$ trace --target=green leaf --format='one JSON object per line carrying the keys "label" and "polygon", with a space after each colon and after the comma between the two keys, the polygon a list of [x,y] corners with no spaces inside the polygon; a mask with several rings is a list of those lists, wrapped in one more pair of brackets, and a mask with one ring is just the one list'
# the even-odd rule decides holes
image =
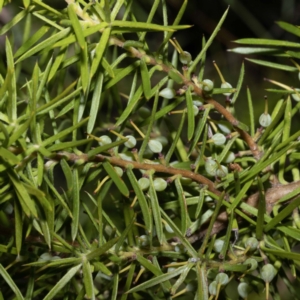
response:
{"label": "green leaf", "polygon": [[300,48],[300,44],[298,43],[280,40],[270,39],[252,38],[243,38],[245,39],[240,39],[235,41],[235,43],[243,44],[256,45],[270,46],[281,47],[285,47]]}
{"label": "green leaf", "polygon": [[195,119],[193,105],[193,101],[191,92],[190,88],[186,91],[185,95],[186,94],[187,111],[188,115],[188,140],[190,141],[192,138],[194,134],[195,126]]}
{"label": "green leaf", "polygon": [[107,29],[106,27],[102,33],[101,38],[95,49],[94,56],[92,64],[90,78],[92,78],[95,74],[98,69],[108,44],[110,37],[111,32],[111,28],[109,26]]}
{"label": "green leaf", "polygon": [[107,161],[102,164],[105,170],[113,181],[119,190],[124,196],[129,197],[129,191],[126,185],[122,179],[121,179],[112,165]]}
{"label": "green leaf", "polygon": [[9,30],[21,21],[29,12],[33,10],[34,7],[31,7],[29,11],[29,9],[22,10],[21,12],[14,16],[14,18],[7,23],[2,27],[0,31],[0,35],[2,35],[9,31]]}
{"label": "green leaf", "polygon": [[40,51],[46,49],[44,48],[50,47],[56,42],[67,36],[70,33],[71,29],[72,28],[67,28],[53,35],[47,39],[43,41],[37,45],[33,47],[28,51],[25,53],[15,62],[16,64],[26,59],[27,58],[32,56]]}
{"label": "green leaf", "polygon": [[83,269],[82,267],[83,275],[83,281],[85,289],[85,297],[87,297],[87,299],[95,299],[94,286],[91,267],[90,264],[90,262],[86,260],[83,260]]}
{"label": "green leaf", "polygon": [[112,144],[108,144],[101,146],[97,147],[91,150],[87,153],[88,158],[90,158],[96,155],[101,153],[118,146],[123,144],[128,140],[126,139],[122,139],[111,143]]}
{"label": "green leaf", "polygon": [[22,248],[23,232],[23,223],[21,211],[18,203],[16,202],[18,201],[14,201],[14,210],[15,226],[15,230],[16,248],[19,256]]}
{"label": "green leaf", "polygon": [[143,91],[145,96],[147,100],[150,99],[151,95],[151,86],[149,73],[148,68],[147,66],[144,58],[142,58],[140,62],[140,66],[141,72],[142,81]]}
{"label": "green leaf", "polygon": [[68,271],[53,287],[49,292],[44,298],[44,300],[48,300],[53,299],[56,295],[56,294],[60,292],[63,288],[75,275],[79,270],[81,268],[81,264],[80,264],[76,266],[75,266]]}
{"label": "green leaf", "polygon": [[155,277],[135,287],[134,287],[127,292],[125,293],[133,293],[146,290],[146,289],[164,282],[173,278],[181,274],[186,268],[186,266],[182,266],[171,272],[166,273]]}
{"label": "green leaf", "polygon": [[102,246],[90,252],[86,255],[86,259],[90,261],[91,260],[95,258],[97,258],[101,255],[104,254],[116,244],[119,239],[119,237],[116,237],[110,240]]}
{"label": "green leaf", "polygon": [[264,66],[268,67],[282,70],[292,72],[299,70],[295,67],[280,64],[267,61],[246,58],[248,61]]}
{"label": "green leaf", "polygon": [[164,242],[165,238],[163,231],[163,227],[162,223],[161,218],[160,208],[156,191],[154,187],[152,175],[150,175],[149,178],[150,182],[149,191],[149,195],[154,222],[157,236],[160,244],[161,244]]}
{"label": "green leaf", "polygon": [[235,48],[226,50],[228,51],[236,53],[245,55],[250,54],[276,54],[274,53],[281,51],[278,49],[274,48],[250,47],[237,47]]}
{"label": "green leaf", "polygon": [[9,76],[10,80],[8,83],[8,92],[7,105],[7,109],[8,117],[10,121],[15,121],[17,118],[17,97],[16,84],[15,65],[12,50],[8,37],[6,37],[5,48],[6,52],[7,66],[7,76]]}
{"label": "green leaf", "polygon": [[74,131],[76,129],[80,127],[86,123],[88,121],[89,117],[87,117],[80,122],[62,131],[55,135],[50,137],[42,142],[41,146],[45,147],[46,146],[58,140]]}
{"label": "green leaf", "polygon": [[72,213],[73,217],[71,225],[71,229],[72,241],[75,241],[78,231],[79,222],[80,204],[80,194],[79,185],[78,172],[78,168],[74,167],[72,174]]}
{"label": "green leaf", "polygon": [[1,159],[2,159],[6,161],[11,165],[14,165],[19,163],[20,161],[20,159],[11,152],[8,150],[2,147],[0,147],[0,155]]}
{"label": "green leaf", "polygon": [[99,73],[96,79],[95,80],[95,86],[91,102],[90,114],[90,118],[87,125],[87,131],[88,133],[92,133],[93,129],[94,129],[95,123],[99,113],[99,109],[100,103],[104,77],[102,72],[99,72]]}
{"label": "green leaf", "polygon": [[281,21],[277,21],[279,22],[276,22],[280,27],[286,31],[295,35],[299,37],[300,37],[300,28],[297,26],[290,24],[286,22]]}
{"label": "green leaf", "polygon": [[32,200],[24,186],[18,177],[17,173],[13,170],[8,170],[7,173],[10,179],[10,180],[15,188],[15,190],[21,205],[25,214],[29,217],[32,215],[37,218],[38,216],[34,201]]}
{"label": "green leaf", "polygon": [[31,49],[36,42],[40,39],[49,31],[50,27],[48,26],[43,26],[37,30],[30,38],[23,43],[19,49],[15,52],[14,57],[15,58],[16,58],[22,55],[30,49]]}
{"label": "green leaf", "polygon": [[16,296],[17,300],[24,300],[24,299],[19,289],[9,274],[3,266],[4,265],[0,264],[0,274],[6,282],[10,287]]}
{"label": "green leaf", "polygon": [[145,224],[146,230],[149,232],[151,232],[152,228],[152,224],[150,216],[150,212],[148,204],[145,197],[144,193],[141,189],[135,176],[132,170],[132,167],[131,169],[130,166],[127,168],[127,172],[126,172],[129,179],[134,190],[136,197],[137,195],[138,200],[143,216],[143,220]]}
{"label": "green leaf", "polygon": [[119,27],[122,29],[130,28],[131,29],[137,29],[140,31],[168,31],[172,32],[176,30],[185,29],[189,28],[191,26],[187,25],[182,25],[166,26],[154,24],[152,24],[134,21],[116,21],[116,20],[111,22],[111,25],[114,29],[115,27]]}
{"label": "green leaf", "polygon": [[266,202],[264,189],[263,184],[260,178],[260,177],[257,178],[258,182],[259,195],[258,202],[258,211],[256,229],[256,238],[259,240],[261,240],[263,236],[264,222],[264,215],[266,211]]}

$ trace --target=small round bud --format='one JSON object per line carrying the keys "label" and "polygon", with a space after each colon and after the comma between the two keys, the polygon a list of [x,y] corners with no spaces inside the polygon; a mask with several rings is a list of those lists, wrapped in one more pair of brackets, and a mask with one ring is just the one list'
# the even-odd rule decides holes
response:
{"label": "small round bud", "polygon": [[148,189],[150,184],[150,180],[148,178],[144,177],[143,177],[139,179],[138,182],[139,185],[142,190],[146,190]]}
{"label": "small round bud", "polygon": [[142,235],[139,237],[138,238],[140,246],[144,247],[149,245],[149,237],[146,235]]}
{"label": "small round bud", "polygon": [[277,272],[275,268],[271,264],[267,264],[263,266],[260,273],[261,274],[261,278],[266,282],[271,282],[276,275]]}
{"label": "small round bud", "polygon": [[167,186],[167,182],[164,179],[160,178],[155,178],[153,182],[154,188],[157,191],[161,191],[165,190]]}
{"label": "small round bud", "polygon": [[248,297],[249,294],[252,290],[251,286],[247,283],[245,282],[241,282],[238,286],[238,293],[240,297],[244,299]]}
{"label": "small round bud", "polygon": [[169,224],[165,223],[164,225],[167,232],[172,233],[174,233],[173,229],[171,228]]}
{"label": "small round bud", "polygon": [[205,92],[209,92],[213,90],[214,86],[213,80],[212,82],[210,79],[204,79],[201,85],[200,86]]}
{"label": "small round bud", "polygon": [[205,162],[205,169],[208,175],[213,176],[215,176],[218,168],[218,165],[216,161],[211,158],[207,158]]}
{"label": "small round bud", "polygon": [[99,137],[99,142],[98,142],[100,146],[101,146],[112,143],[112,141],[110,137],[106,135],[103,135]]}
{"label": "small round bud", "polygon": [[220,273],[216,276],[215,280],[217,283],[223,286],[227,284],[229,282],[229,278],[227,274],[225,273]]}
{"label": "small round bud", "polygon": [[248,238],[245,242],[245,247],[248,248],[253,251],[257,249],[258,245],[259,244],[257,239],[253,237]]}
{"label": "small round bud", "polygon": [[39,261],[50,261],[52,257],[53,256],[49,253],[48,252],[41,254],[38,260]]}
{"label": "small round bud", "polygon": [[180,62],[185,65],[189,64],[192,58],[192,57],[190,53],[186,51],[184,51],[180,53],[179,58]]}
{"label": "small round bud", "polygon": [[162,145],[164,147],[168,145],[168,140],[165,136],[161,135],[159,137],[158,135],[155,139],[155,140],[160,142]]}
{"label": "small round bud", "polygon": [[128,148],[132,148],[136,146],[136,141],[135,137],[131,135],[127,135],[126,138],[129,140],[125,142],[124,145]]}
{"label": "small round bud", "polygon": [[114,168],[120,178],[121,177],[123,176],[123,170],[119,167],[115,166],[117,167],[114,167]]}
{"label": "small round bud", "polygon": [[212,139],[214,144],[218,146],[223,145],[224,145],[226,141],[226,137],[222,134],[221,133],[217,133],[213,135],[211,139]]}
{"label": "small round bud", "polygon": [[230,163],[234,161],[235,159],[235,154],[233,152],[229,151],[226,155],[223,160],[224,163]]}
{"label": "small round bud", "polygon": [[226,176],[227,176],[228,172],[228,168],[225,166],[221,165],[220,168],[217,169],[216,174],[217,177],[222,178]]}
{"label": "small round bud", "polygon": [[216,295],[217,293],[217,289],[218,283],[215,281],[214,281],[210,283],[209,288],[209,293],[212,295]]}
{"label": "small round bud", "polygon": [[225,134],[227,135],[231,133],[232,129],[232,125],[230,123],[226,121],[221,120],[217,122],[217,125],[220,130]]}
{"label": "small round bud", "polygon": [[298,89],[295,89],[298,93],[299,94],[295,93],[291,95],[294,100],[298,102],[300,101],[300,89],[296,88]]}
{"label": "small round bud", "polygon": [[217,239],[216,241],[215,239],[214,246],[214,250],[216,253],[220,253],[222,250],[224,244],[224,240]]}
{"label": "small round bud", "polygon": [[149,147],[152,152],[157,153],[161,153],[163,147],[161,143],[158,141],[154,140],[150,140],[148,144]]}
{"label": "small round bud", "polygon": [[159,96],[160,96],[167,99],[173,99],[176,95],[176,93],[174,89],[169,88],[165,88],[159,92]]}
{"label": "small round bud", "polygon": [[197,106],[195,105],[193,105],[193,112],[194,116],[197,116],[199,112],[199,110]]}
{"label": "small round bud", "polygon": [[193,105],[198,106],[196,107],[200,107],[203,106],[203,102],[198,100],[194,100],[193,103]]}
{"label": "small round bud", "polygon": [[260,117],[259,120],[260,125],[263,127],[267,127],[271,124],[272,120],[270,114],[263,113]]}
{"label": "small round bud", "polygon": [[3,209],[4,212],[8,214],[11,214],[13,212],[14,208],[11,203],[7,203]]}
{"label": "small round bud", "polygon": [[124,160],[129,161],[133,161],[133,160],[132,156],[130,156],[124,153],[119,153],[119,157]]}
{"label": "small round bud", "polygon": [[[231,84],[227,82],[223,82],[221,85],[221,88],[232,88],[232,85]],[[228,96],[232,95],[230,94],[232,93],[223,93],[223,95]]]}

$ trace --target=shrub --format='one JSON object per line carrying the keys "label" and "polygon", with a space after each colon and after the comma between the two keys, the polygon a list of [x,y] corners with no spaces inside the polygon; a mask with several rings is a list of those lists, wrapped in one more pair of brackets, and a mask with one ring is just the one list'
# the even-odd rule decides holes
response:
{"label": "shrub", "polygon": [[[291,278],[296,279],[300,256],[297,252],[300,230],[298,206],[300,186],[298,164],[299,132],[291,132],[291,123],[299,109],[299,92],[285,84],[267,80],[283,89],[270,91],[278,94],[278,101],[273,111],[269,114],[267,102],[257,127],[250,90],[247,89],[249,125],[240,122],[235,116],[234,107],[237,103],[244,78],[244,64],[235,84],[226,81],[215,62],[215,69],[221,80],[205,78],[206,53],[227,15],[226,11],[208,40],[203,38],[201,52],[193,58],[173,37],[175,31],[187,29],[190,25],[179,25],[187,4],[184,0],[173,24],[168,24],[167,9],[163,1],[164,24],[160,25],[153,21],[160,2],[155,0],[146,22],[139,22],[132,10],[135,1],[97,1],[67,0],[67,8],[58,10],[39,0],[23,0],[24,7],[0,30],[0,35],[6,35],[5,46],[6,61],[0,66],[1,176],[0,294],[2,299],[53,299],[169,299],[177,297],[189,299],[216,299],[227,294],[231,299],[259,295],[279,297],[278,285],[286,284],[297,297]],[[252,47],[239,47],[231,51],[246,54],[258,53],[281,54],[293,58],[294,66],[271,63],[265,60],[251,60],[259,64],[288,71],[298,71],[299,53],[286,49],[299,47],[299,43],[254,39],[237,40]],[[157,49],[149,51],[147,32],[156,32],[162,41]],[[282,28],[299,36],[299,28],[280,22]],[[14,35],[22,30],[22,42],[19,46]]]}

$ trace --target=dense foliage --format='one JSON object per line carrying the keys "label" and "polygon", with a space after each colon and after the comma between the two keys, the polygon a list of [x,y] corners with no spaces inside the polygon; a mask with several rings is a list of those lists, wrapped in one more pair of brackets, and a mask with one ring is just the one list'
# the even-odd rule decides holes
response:
{"label": "dense foliage", "polygon": [[[279,287],[286,286],[292,298],[298,297],[299,261],[300,224],[298,207],[300,203],[299,144],[298,138],[300,131],[292,132],[292,121],[300,112],[300,92],[287,84],[267,78],[269,83],[280,88],[267,90],[275,94],[278,100],[272,112],[268,112],[268,99],[257,121],[249,86],[247,93],[249,124],[241,123],[235,115],[235,105],[240,95],[245,71],[242,65],[235,83],[228,83],[215,61],[216,78],[205,77],[206,54],[227,16],[227,9],[209,38],[202,38],[202,49],[197,56],[191,57],[174,37],[175,31],[188,29],[191,25],[179,25],[188,1],[184,0],[173,23],[168,23],[168,8],[163,0],[155,0],[146,21],[140,21],[132,9],[136,0],[95,1],[67,0],[67,8],[56,8],[39,0],[23,0],[23,6],[0,30],[1,37],[5,37],[5,58],[0,64],[0,227],[0,299],[174,299],[243,299],[284,297]],[[238,53],[281,56],[287,64],[278,64],[266,59],[248,59],[254,63],[290,72],[299,72],[300,43],[277,40],[244,39],[235,41],[243,46],[231,50]],[[299,37],[300,28],[280,21],[281,28]],[[148,33],[156,34],[159,44],[156,49],[150,49]],[[155,23],[155,14],[162,10],[163,24]],[[7,1],[0,1],[2,12],[6,10]]]}

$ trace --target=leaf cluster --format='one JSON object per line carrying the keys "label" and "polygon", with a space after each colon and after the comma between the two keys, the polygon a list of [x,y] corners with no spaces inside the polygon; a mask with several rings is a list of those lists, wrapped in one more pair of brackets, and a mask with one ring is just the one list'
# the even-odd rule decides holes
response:
{"label": "leaf cluster", "polygon": [[[67,0],[67,9],[58,10],[39,0],[24,0],[22,9],[0,30],[0,35],[5,35],[5,59],[0,66],[0,225],[0,298],[35,299],[65,298],[70,299],[168,299],[179,297],[190,299],[206,299],[236,290],[246,299],[249,287],[253,289],[252,295],[264,293],[264,287],[274,295],[279,295],[274,277],[287,285],[296,293],[288,278],[297,277],[300,255],[292,249],[300,243],[299,203],[299,131],[292,133],[291,124],[299,110],[299,102],[294,105],[298,92],[285,84],[268,80],[284,89],[276,92],[279,100],[270,115],[271,123],[262,128],[254,117],[255,104],[247,87],[249,126],[240,122],[235,115],[245,71],[243,63],[234,87],[224,79],[216,63],[216,79],[205,79],[206,54],[228,14],[227,9],[209,39],[202,38],[202,50],[192,59],[173,37],[175,31],[188,29],[190,25],[179,25],[188,3],[184,0],[172,25],[168,23],[168,10],[164,1],[155,0],[146,21],[141,23],[132,11],[135,0],[97,1]],[[262,53],[292,57],[295,67],[281,65],[283,71],[298,71],[297,51],[285,51],[283,47],[299,48],[299,44],[277,41],[245,39],[236,42],[262,47],[240,47],[231,51],[245,54]],[[161,41],[157,49],[150,51],[148,32],[155,32]],[[278,24],[286,30],[299,36],[298,28],[285,23]],[[157,10],[163,11],[162,25],[154,22]],[[254,59],[250,61],[278,69],[276,64]],[[22,31],[21,45],[17,42],[16,31]],[[0,9],[5,10],[8,1],[0,1]],[[270,114],[266,106],[263,116]]]}

